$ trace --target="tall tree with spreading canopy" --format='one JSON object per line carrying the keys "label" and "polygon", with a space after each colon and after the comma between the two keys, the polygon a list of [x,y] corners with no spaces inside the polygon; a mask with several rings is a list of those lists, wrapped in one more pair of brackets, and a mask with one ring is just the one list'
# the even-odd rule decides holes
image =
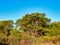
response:
{"label": "tall tree with spreading canopy", "polygon": [[[22,19],[18,19],[16,22],[17,29],[19,26],[19,30],[21,30],[28,31],[30,35],[36,35],[38,31],[39,30],[43,30],[41,31],[45,30],[45,26],[46,27],[49,25],[50,21],[50,19],[46,18],[45,14],[43,13],[34,13],[30,14],[26,14],[25,17],[24,15]],[[42,36],[42,31],[41,34]]]}

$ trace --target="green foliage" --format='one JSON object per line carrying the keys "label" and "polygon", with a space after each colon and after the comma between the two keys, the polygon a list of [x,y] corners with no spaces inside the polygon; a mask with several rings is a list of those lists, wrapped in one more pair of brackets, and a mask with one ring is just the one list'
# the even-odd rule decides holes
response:
{"label": "green foliage", "polygon": [[[60,22],[50,22],[51,20],[49,18],[48,19],[44,13],[33,13],[31,14],[27,14],[20,19],[17,20],[15,24],[16,27],[13,27],[14,24],[15,23],[11,20],[0,21],[0,41],[2,41],[5,37],[14,38],[12,37],[19,39],[17,40],[28,39],[26,40],[35,39],[37,41],[42,41],[55,40],[56,37],[56,41],[58,39],[60,39],[55,36],[60,36]],[[7,40],[7,39],[6,38],[6,40]]]}
{"label": "green foliage", "polygon": [[47,33],[51,36],[55,36],[60,35],[60,22],[55,22],[51,23],[51,25],[49,27],[48,32],[50,33]]}
{"label": "green foliage", "polygon": [[34,33],[35,37],[36,35],[38,30],[44,29],[45,28],[49,25],[50,21],[50,19],[46,18],[44,13],[33,13],[31,14],[26,14],[25,17],[24,15],[22,19],[17,20],[16,25],[18,27],[20,27],[19,30],[29,31],[31,33],[29,34]]}
{"label": "green foliage", "polygon": [[10,32],[9,38],[10,37],[16,37],[16,39],[19,35],[19,31],[18,33],[17,29],[13,28]]}
{"label": "green foliage", "polygon": [[55,36],[60,35],[60,30],[56,29],[52,29],[48,30],[48,31],[47,35],[50,36]]}
{"label": "green foliage", "polygon": [[6,21],[0,21],[0,32],[4,34],[4,36],[8,36],[9,35],[9,31],[13,28],[13,21],[12,20],[8,20]]}

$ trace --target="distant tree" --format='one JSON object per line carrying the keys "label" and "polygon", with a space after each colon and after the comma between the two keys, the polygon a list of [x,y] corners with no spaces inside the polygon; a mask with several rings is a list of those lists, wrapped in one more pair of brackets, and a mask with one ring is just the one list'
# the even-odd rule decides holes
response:
{"label": "distant tree", "polygon": [[56,36],[60,35],[60,22],[53,22],[49,25],[48,30],[49,33],[47,33],[51,36]]}
{"label": "distant tree", "polygon": [[13,27],[13,21],[12,20],[9,20],[5,21],[0,21],[0,30],[3,34],[4,33],[5,36],[9,36],[10,35],[10,31]]}

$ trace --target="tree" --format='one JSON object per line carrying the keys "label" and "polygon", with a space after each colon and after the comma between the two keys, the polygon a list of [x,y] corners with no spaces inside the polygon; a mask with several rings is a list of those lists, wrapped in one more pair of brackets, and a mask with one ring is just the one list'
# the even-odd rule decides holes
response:
{"label": "tree", "polygon": [[0,30],[5,36],[9,36],[10,35],[10,31],[13,27],[13,21],[12,20],[9,20],[5,21],[0,21]]}
{"label": "tree", "polygon": [[55,36],[60,35],[60,22],[52,22],[50,26],[49,34],[52,36]]}
{"label": "tree", "polygon": [[30,35],[36,35],[37,31],[46,27],[48,27],[46,26],[50,23],[50,19],[46,18],[44,13],[33,13],[31,14],[26,14],[25,17],[24,15],[22,19],[18,19],[16,22],[16,26],[19,27],[19,30],[29,31]]}

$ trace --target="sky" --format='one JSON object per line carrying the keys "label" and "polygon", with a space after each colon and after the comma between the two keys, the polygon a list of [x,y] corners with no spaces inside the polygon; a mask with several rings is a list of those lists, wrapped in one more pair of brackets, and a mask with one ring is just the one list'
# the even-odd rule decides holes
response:
{"label": "sky", "polygon": [[18,19],[22,18],[25,14],[30,13],[38,12],[41,13],[45,13],[47,15],[45,16],[49,18],[53,21],[60,21],[60,0],[0,0],[0,21],[3,20],[11,20],[16,21]]}

